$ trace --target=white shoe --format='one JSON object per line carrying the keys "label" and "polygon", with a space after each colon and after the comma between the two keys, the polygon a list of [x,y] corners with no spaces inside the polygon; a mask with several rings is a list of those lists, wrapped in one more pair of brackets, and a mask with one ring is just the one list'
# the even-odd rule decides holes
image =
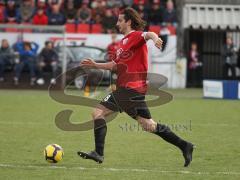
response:
{"label": "white shoe", "polygon": [[53,77],[50,81],[50,83],[55,85],[56,83],[56,79],[54,78]]}
{"label": "white shoe", "polygon": [[14,84],[17,85],[19,84],[19,81],[17,77],[14,77]]}
{"label": "white shoe", "polygon": [[40,78],[35,82],[39,85],[44,85],[45,83],[44,79],[42,78]]}

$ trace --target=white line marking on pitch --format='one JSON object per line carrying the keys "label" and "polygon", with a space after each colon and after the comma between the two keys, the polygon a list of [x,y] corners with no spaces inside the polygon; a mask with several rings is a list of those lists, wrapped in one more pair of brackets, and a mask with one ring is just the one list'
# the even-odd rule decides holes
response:
{"label": "white line marking on pitch", "polygon": [[79,170],[95,170],[114,171],[118,171],[137,172],[149,172],[164,173],[169,174],[167,173],[183,174],[202,175],[240,175],[240,172],[227,171],[223,172],[205,172],[187,171],[169,171],[165,170],[149,169],[130,169],[112,168],[89,168],[77,166],[75,167],[57,166],[46,166],[28,165],[22,165],[4,164],[0,164],[0,168],[22,168],[35,169],[33,168],[44,169],[60,169]]}

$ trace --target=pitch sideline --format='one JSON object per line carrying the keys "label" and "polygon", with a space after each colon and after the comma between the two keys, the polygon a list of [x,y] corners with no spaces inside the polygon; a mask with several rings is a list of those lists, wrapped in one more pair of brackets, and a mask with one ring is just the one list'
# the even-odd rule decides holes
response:
{"label": "pitch sideline", "polygon": [[200,172],[192,171],[170,171],[165,170],[149,169],[141,169],[137,168],[131,169],[113,168],[90,168],[78,166],[74,167],[58,166],[46,166],[28,165],[22,165],[4,164],[0,164],[0,168],[4,168],[21,169],[21,168],[28,169],[36,169],[34,168],[43,169],[60,169],[79,170],[100,170],[118,172],[122,171],[131,172],[148,172],[163,173],[168,174],[172,173],[177,174],[183,174],[202,175],[240,175],[240,172],[227,171],[211,172],[204,172],[198,171]]}

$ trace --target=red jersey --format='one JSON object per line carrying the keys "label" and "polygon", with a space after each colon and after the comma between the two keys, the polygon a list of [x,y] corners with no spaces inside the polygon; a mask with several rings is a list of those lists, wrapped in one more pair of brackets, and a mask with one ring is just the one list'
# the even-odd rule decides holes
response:
{"label": "red jersey", "polygon": [[138,31],[133,31],[126,35],[119,43],[115,61],[117,65],[117,87],[121,87],[134,89],[139,92],[145,94],[147,89],[147,85],[146,81],[148,68],[148,54],[146,42],[144,38],[144,32]]}
{"label": "red jersey", "polygon": [[33,18],[33,24],[36,25],[47,25],[48,23],[48,18],[45,14],[41,15],[36,14]]}
{"label": "red jersey", "polygon": [[118,49],[118,46],[119,42],[114,42],[116,43],[112,43],[108,45],[107,49],[108,57],[108,61],[111,61],[115,59],[117,57],[115,57],[117,49]]}
{"label": "red jersey", "polygon": [[0,23],[4,22],[4,5],[0,4]]}

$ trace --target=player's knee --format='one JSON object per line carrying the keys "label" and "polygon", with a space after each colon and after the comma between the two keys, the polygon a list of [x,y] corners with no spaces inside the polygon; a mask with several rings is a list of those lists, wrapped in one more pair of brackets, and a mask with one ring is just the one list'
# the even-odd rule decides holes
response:
{"label": "player's knee", "polygon": [[103,114],[101,110],[97,109],[94,109],[92,113],[92,118],[94,119],[103,118]]}
{"label": "player's knee", "polygon": [[146,120],[142,120],[144,121],[139,121],[140,124],[144,131],[151,132],[155,132],[156,130],[156,123],[154,121]]}

